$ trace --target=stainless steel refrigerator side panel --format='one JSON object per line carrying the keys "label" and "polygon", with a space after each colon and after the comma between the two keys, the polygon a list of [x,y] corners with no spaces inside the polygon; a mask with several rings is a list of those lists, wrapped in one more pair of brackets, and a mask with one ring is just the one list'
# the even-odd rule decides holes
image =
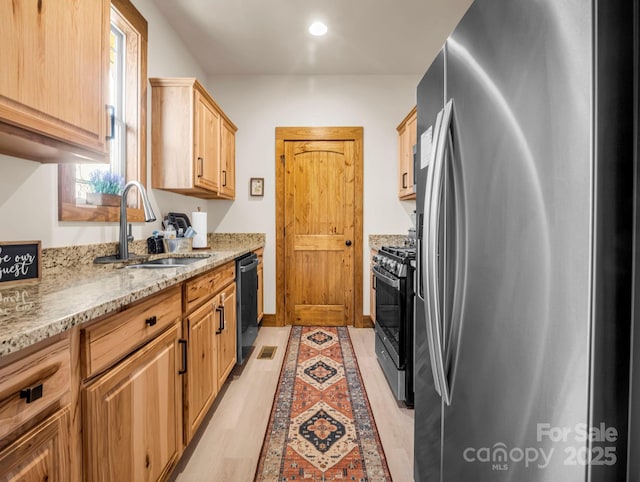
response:
{"label": "stainless steel refrigerator side panel", "polygon": [[594,219],[592,345],[591,425],[595,427],[604,426],[616,432],[616,440],[594,440],[589,452],[596,457],[614,447],[615,464],[597,463],[590,465],[590,482],[605,482],[625,479],[626,471],[630,349],[633,297],[632,286],[634,165],[638,162],[634,157],[634,64],[637,60],[637,52],[634,48],[634,8],[638,0],[626,1],[597,0],[595,19],[595,59],[594,134]]}
{"label": "stainless steel refrigerator side panel", "polygon": [[[417,278],[416,283],[414,338],[414,382],[415,397],[414,401],[415,413],[414,454],[414,478],[416,482],[441,482],[441,400],[436,391],[429,353],[426,329],[427,323],[423,281]],[[416,203],[417,213],[417,235],[421,246],[425,232],[423,207],[425,198],[425,189],[428,167],[420,168],[424,146],[421,137],[429,128],[434,129],[437,114],[444,107],[444,82],[445,54],[443,49],[435,59],[418,86],[417,97],[418,160],[417,181],[418,186]],[[424,253],[418,253],[417,265],[422,265]],[[421,276],[426,275],[419,269]]]}
{"label": "stainless steel refrigerator side panel", "polygon": [[[589,358],[591,154],[591,11],[586,2],[476,0],[447,43],[446,95],[454,100],[456,121],[453,136],[463,173],[466,200],[467,270],[464,307],[453,403],[443,411],[443,481],[585,481],[585,466],[571,461],[571,452],[585,449],[577,429],[588,422]],[[566,439],[555,439],[553,428],[567,434]]]}
{"label": "stainless steel refrigerator side panel", "polygon": [[633,103],[635,107],[634,120],[635,133],[634,138],[634,147],[635,171],[633,177],[635,183],[633,204],[634,208],[634,250],[633,261],[634,273],[633,277],[634,299],[632,335],[631,368],[630,381],[629,415],[628,464],[627,482],[632,482],[640,479],[640,412],[637,408],[640,404],[640,255],[640,169],[638,163],[638,159],[640,147],[640,91],[638,84],[640,73],[640,2],[635,2],[634,21],[634,46],[635,50],[634,73],[635,86],[634,91],[635,98]]}

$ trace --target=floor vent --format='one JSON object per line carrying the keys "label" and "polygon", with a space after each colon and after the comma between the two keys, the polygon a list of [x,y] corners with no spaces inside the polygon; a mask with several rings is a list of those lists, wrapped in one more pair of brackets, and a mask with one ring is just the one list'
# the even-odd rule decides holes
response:
{"label": "floor vent", "polygon": [[257,356],[257,359],[273,359],[274,356],[277,348],[277,346],[263,346]]}

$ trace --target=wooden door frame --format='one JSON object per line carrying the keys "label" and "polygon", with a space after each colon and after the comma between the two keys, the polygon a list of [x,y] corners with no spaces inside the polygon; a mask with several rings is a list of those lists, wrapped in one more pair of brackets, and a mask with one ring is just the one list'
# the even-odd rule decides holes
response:
{"label": "wooden door frame", "polygon": [[276,171],[276,326],[285,326],[285,248],[284,231],[285,185],[284,181],[285,171],[284,158],[286,141],[312,141],[333,140],[354,141],[354,146],[354,252],[353,267],[354,271],[353,290],[354,315],[353,326],[358,327],[363,327],[362,305],[363,301],[363,155],[363,127],[276,127],[275,165]]}

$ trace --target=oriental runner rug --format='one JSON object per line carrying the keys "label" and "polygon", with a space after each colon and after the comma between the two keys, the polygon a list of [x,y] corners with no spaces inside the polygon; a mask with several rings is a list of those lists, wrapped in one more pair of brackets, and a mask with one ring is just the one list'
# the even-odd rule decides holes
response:
{"label": "oriental runner rug", "polygon": [[350,480],[372,482],[390,481],[391,477],[346,327],[296,327],[292,328],[275,398],[254,481],[272,482],[313,480],[317,481]]}

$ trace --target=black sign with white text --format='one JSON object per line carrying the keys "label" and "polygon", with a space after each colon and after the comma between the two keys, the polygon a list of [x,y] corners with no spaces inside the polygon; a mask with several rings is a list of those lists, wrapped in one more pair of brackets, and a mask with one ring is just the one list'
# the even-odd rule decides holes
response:
{"label": "black sign with white text", "polygon": [[39,280],[41,276],[41,241],[28,241],[30,242],[10,243],[0,243],[0,283],[13,283]]}

